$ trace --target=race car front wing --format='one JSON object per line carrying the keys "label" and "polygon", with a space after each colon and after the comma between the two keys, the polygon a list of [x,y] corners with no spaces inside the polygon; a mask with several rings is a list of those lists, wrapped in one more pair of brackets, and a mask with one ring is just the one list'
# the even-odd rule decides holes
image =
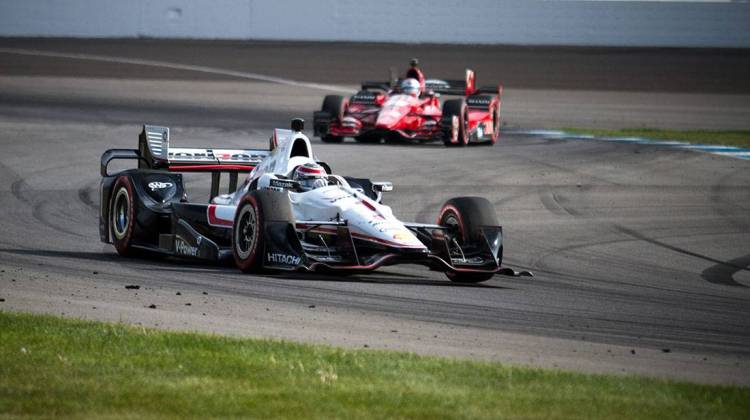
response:
{"label": "race car front wing", "polygon": [[444,272],[489,273],[512,276],[534,276],[530,271],[517,271],[510,268],[501,266],[502,244],[502,228],[498,226],[485,226],[481,228],[484,241],[462,247],[443,234],[449,228],[437,225],[423,224],[405,224],[426,245],[427,249],[380,247],[375,251],[353,236],[345,221],[304,222],[304,229],[309,229],[313,226],[324,227],[336,237],[335,244],[326,244],[321,237],[322,245],[314,245],[300,240],[300,229],[285,222],[266,222],[264,229],[265,246],[263,258],[265,268],[284,270],[368,272],[383,266],[399,264],[418,264],[427,266],[432,270]]}

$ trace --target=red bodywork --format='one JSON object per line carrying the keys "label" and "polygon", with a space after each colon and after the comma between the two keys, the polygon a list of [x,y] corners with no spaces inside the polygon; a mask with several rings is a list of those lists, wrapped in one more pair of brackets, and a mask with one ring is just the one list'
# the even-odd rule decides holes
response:
{"label": "red bodywork", "polygon": [[392,132],[404,138],[429,140],[439,134],[442,112],[440,103],[437,97],[419,98],[399,93],[387,94],[383,93],[377,95],[374,104],[349,103],[344,118],[337,124],[333,121],[330,127],[330,134],[345,137],[354,137],[369,133],[385,135]]}
{"label": "red bodywork", "polygon": [[[447,82],[439,80],[419,80],[423,90],[418,97],[404,94],[391,86],[391,89],[368,90],[363,83],[364,89],[346,100],[342,114],[338,119],[334,116],[327,122],[325,134],[336,137],[377,138],[391,139],[396,138],[418,141],[444,140],[448,143],[459,143],[455,118],[444,115],[441,94],[463,96],[466,104],[466,113],[464,143],[477,143],[494,144],[499,136],[502,87],[477,89],[474,84],[474,73],[468,69],[465,81],[455,82]],[[457,87],[448,83],[461,83]]]}

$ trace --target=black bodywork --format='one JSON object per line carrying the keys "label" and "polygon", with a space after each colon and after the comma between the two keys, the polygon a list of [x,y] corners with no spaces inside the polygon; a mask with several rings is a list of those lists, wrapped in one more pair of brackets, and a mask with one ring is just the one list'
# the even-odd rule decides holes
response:
{"label": "black bodywork", "polygon": [[[231,256],[231,229],[209,226],[207,215],[208,204],[187,203],[187,195],[184,188],[182,174],[169,172],[164,170],[132,169],[101,178],[101,209],[99,227],[101,242],[113,243],[111,220],[110,215],[111,209],[110,200],[115,182],[120,177],[128,177],[133,185],[134,197],[134,210],[132,244],[134,248],[161,254],[197,258],[214,261],[226,260]],[[159,189],[152,189],[148,186],[154,183],[170,186]]]}
{"label": "black bodywork", "polygon": [[[111,217],[113,189],[119,177],[129,178],[133,191],[133,229],[130,241],[131,248],[157,254],[204,259],[212,261],[221,261],[231,258],[231,229],[213,226],[208,223],[208,204],[190,203],[184,186],[182,173],[170,171],[169,148],[169,131],[166,127],[145,126],[139,136],[138,149],[109,149],[101,156],[100,211],[99,231],[101,242],[114,243]],[[217,169],[207,171],[212,175],[211,198],[217,195],[222,173],[229,173],[229,189],[236,189],[238,172],[249,172],[253,166],[246,167],[211,165]],[[108,174],[108,166],[111,161],[120,159],[137,160],[139,167],[112,174]],[[197,162],[203,162],[206,156],[189,156]],[[182,163],[186,157],[180,156]]]}

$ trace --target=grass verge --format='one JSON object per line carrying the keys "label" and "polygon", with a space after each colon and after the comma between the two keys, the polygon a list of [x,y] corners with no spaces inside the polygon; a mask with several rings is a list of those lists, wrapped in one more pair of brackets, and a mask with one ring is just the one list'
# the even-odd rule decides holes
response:
{"label": "grass verge", "polygon": [[590,134],[599,137],[641,137],[659,140],[669,140],[684,141],[689,143],[698,144],[725,145],[746,148],[750,148],[750,131],[705,131],[701,130],[687,131],[670,130],[648,129],[649,128],[635,129],[609,130],[601,129],[564,128],[561,130],[573,134]]}
{"label": "grass verge", "polygon": [[174,333],[114,324],[60,319],[54,317],[0,312],[0,417],[129,417],[182,418],[186,417],[325,418],[567,418],[626,419],[747,418],[750,411],[750,388],[710,386],[634,377],[594,375],[506,366],[500,364],[442,359],[395,352],[349,350],[276,341],[234,338],[188,333]]}

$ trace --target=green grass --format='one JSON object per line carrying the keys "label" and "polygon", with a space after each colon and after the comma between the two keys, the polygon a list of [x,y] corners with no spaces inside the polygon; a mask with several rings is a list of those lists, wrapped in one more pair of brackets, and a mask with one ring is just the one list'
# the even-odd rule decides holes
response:
{"label": "green grass", "polygon": [[114,324],[59,319],[53,317],[0,312],[0,418],[34,417],[123,418],[247,417],[260,418],[462,418],[679,419],[750,418],[750,388],[710,386],[634,377],[592,375],[418,356],[405,353],[342,349],[265,340],[243,339],[187,333],[173,333]]}
{"label": "green grass", "polygon": [[707,131],[703,130],[685,131],[651,129],[647,128],[635,129],[608,130],[604,129],[563,128],[562,131],[577,134],[590,134],[599,137],[644,137],[659,140],[677,140],[697,144],[708,144],[734,146],[745,148],[750,148],[750,131]]}

